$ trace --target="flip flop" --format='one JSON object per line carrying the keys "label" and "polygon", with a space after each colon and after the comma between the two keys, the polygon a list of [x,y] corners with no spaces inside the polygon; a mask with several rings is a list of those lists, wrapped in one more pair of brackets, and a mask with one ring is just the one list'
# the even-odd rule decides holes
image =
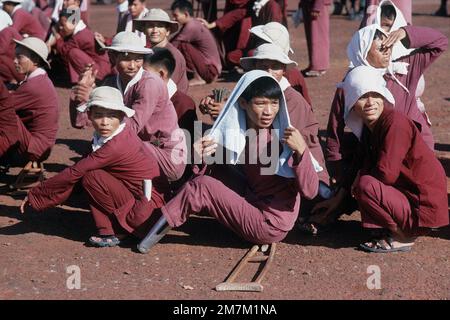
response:
{"label": "flip flop", "polygon": [[120,244],[120,240],[114,235],[105,236],[99,235],[97,236],[91,236],[89,239],[89,243],[94,246],[99,247],[112,247],[116,246]]}
{"label": "flip flop", "polygon": [[369,252],[379,253],[400,252],[407,252],[411,251],[412,245],[410,246],[404,246],[396,248],[393,247],[393,239],[389,237],[387,237],[383,239],[374,239],[370,241],[372,245],[373,246],[369,246],[365,244],[367,243],[363,243],[359,245],[362,250]]}

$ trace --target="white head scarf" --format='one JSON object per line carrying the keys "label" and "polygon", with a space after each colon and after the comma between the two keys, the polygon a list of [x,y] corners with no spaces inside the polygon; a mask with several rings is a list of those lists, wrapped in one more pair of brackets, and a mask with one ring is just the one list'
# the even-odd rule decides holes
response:
{"label": "white head scarf", "polygon": [[353,111],[353,107],[360,97],[369,92],[376,92],[380,94],[393,105],[395,104],[395,100],[390,91],[386,87],[386,82],[378,70],[369,66],[358,66],[351,70],[347,75],[344,81],[338,84],[338,87],[343,89],[345,98],[344,120],[346,124],[359,139],[361,138],[363,123],[362,119]]}
{"label": "white head scarf", "polygon": [[[259,70],[254,70],[244,74],[236,85],[214,124],[209,135],[213,140],[222,145],[228,150],[232,152],[230,159],[231,164],[236,164],[242,152],[244,151],[246,142],[245,133],[247,129],[246,118],[246,112],[240,107],[238,99],[249,85],[256,80],[262,77],[266,77],[271,78],[279,85],[275,78],[267,72]],[[279,130],[278,139],[282,139],[281,135],[290,124],[289,116],[283,91],[282,94],[279,111],[272,124],[273,128]],[[276,170],[276,174],[281,176],[291,178],[296,176],[288,164],[288,160],[292,154],[292,150],[285,144],[283,144],[283,150],[279,158],[279,162]]]}
{"label": "white head scarf", "polygon": [[[396,7],[392,1],[388,0],[384,0],[380,2],[378,7],[375,19],[373,23],[381,26],[381,17],[382,7],[385,5],[392,5],[396,12],[396,17],[390,31],[391,32],[395,31],[407,25],[407,23],[401,11]],[[401,42],[397,42],[393,47],[392,52],[392,60],[394,61],[402,57],[410,55],[414,49],[409,49],[405,48]]]}
{"label": "white head scarf", "polygon": [[[379,31],[386,34],[381,28],[378,24],[373,24],[363,28],[359,30],[353,35],[351,40],[347,47],[347,54],[350,61],[350,68],[361,66],[371,66],[367,59],[368,52],[369,52],[372,45],[373,39],[377,31]],[[395,81],[406,91],[409,92],[407,88],[395,77],[395,73],[406,75],[408,71],[407,68],[409,64],[402,62],[390,62],[389,66],[384,69],[376,69],[383,75],[386,73],[390,74]]]}

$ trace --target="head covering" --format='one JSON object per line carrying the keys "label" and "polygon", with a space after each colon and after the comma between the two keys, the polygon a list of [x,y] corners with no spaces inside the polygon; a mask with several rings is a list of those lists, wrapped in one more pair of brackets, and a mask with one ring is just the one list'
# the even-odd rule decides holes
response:
{"label": "head covering", "polygon": [[50,68],[50,64],[47,60],[48,54],[48,48],[44,41],[38,38],[34,37],[27,37],[20,41],[13,39],[16,44],[20,45],[24,47],[25,47],[39,56],[43,62],[45,62],[48,67]]}
{"label": "head covering", "polygon": [[281,47],[286,55],[294,52],[290,46],[290,40],[289,33],[285,26],[278,22],[270,22],[264,25],[259,25],[251,28],[250,32],[261,39],[269,43],[272,43]]}
{"label": "head covering", "polygon": [[247,70],[253,69],[255,64],[256,60],[263,60],[267,59],[270,60],[274,60],[284,64],[288,66],[291,65],[297,65],[297,63],[289,58],[283,51],[280,47],[274,44],[270,43],[266,43],[261,45],[256,48],[252,57],[245,57],[240,59],[240,63],[243,68]]}
{"label": "head covering", "polygon": [[[237,164],[239,157],[245,148],[246,141],[245,134],[247,129],[246,118],[246,112],[240,106],[238,100],[247,87],[254,81],[262,77],[272,78],[277,85],[279,85],[275,78],[267,72],[259,70],[254,70],[244,74],[236,85],[214,124],[209,135],[213,140],[222,145],[228,150],[232,152],[230,159],[231,164]],[[283,92],[282,94],[279,111],[274,120],[272,125],[274,129],[278,129],[278,139],[281,139],[286,128],[291,125],[285,99]],[[287,145],[283,144],[283,150],[277,165],[276,174],[285,177],[294,177],[294,172],[288,165],[287,161],[293,152]]]}
{"label": "head covering", "polygon": [[94,89],[90,94],[89,99],[87,103],[77,108],[78,112],[83,112],[87,111],[90,107],[95,106],[102,107],[108,109],[122,111],[127,117],[131,117],[135,114],[134,110],[125,106],[123,100],[122,93],[117,89],[112,87],[106,86],[102,86]]}
{"label": "head covering", "polygon": [[143,17],[138,19],[134,19],[133,22],[135,29],[139,31],[144,32],[144,30],[146,22],[150,22],[152,21],[159,22],[163,22],[167,24],[169,29],[172,34],[176,32],[177,31],[179,27],[177,22],[176,21],[172,21],[167,13],[163,10],[158,8],[153,8],[155,9],[150,9]]}
{"label": "head covering", "polygon": [[[347,47],[347,55],[350,62],[349,68],[360,66],[371,66],[367,59],[368,52],[369,52],[373,42],[373,38],[378,30],[387,36],[387,34],[382,30],[380,26],[376,24],[372,24],[361,29],[354,33],[350,42]],[[409,64],[404,62],[393,62],[391,61],[388,67],[381,69],[376,69],[382,74],[389,73],[392,77],[405,91],[409,92],[409,90],[395,77],[395,73],[404,74],[404,75],[408,73],[407,68]]]}
{"label": "head covering", "polygon": [[1,31],[7,27],[12,25],[13,23],[12,19],[11,18],[6,12],[1,9],[0,10],[0,31]]}
{"label": "head covering", "polygon": [[[395,5],[392,1],[388,0],[382,0],[378,6],[376,15],[375,19],[373,23],[381,26],[381,17],[382,7],[386,5],[392,5],[396,12],[396,17],[392,26],[389,32],[395,31],[407,25],[407,23],[401,11]],[[393,47],[392,52],[392,60],[394,61],[404,56],[408,56],[414,49],[409,49],[405,48],[401,42],[397,42]]]}
{"label": "head covering", "polygon": [[24,0],[1,0],[0,2],[5,3],[3,2],[8,2],[20,4],[24,2]]}
{"label": "head covering", "polygon": [[362,119],[354,112],[352,112],[353,107],[360,97],[369,92],[376,92],[380,94],[393,105],[395,104],[395,100],[392,94],[386,87],[386,82],[378,70],[369,66],[359,66],[352,69],[347,75],[344,81],[338,84],[338,87],[343,89],[345,101],[344,118],[346,124],[359,139],[362,133],[363,123]]}
{"label": "head covering", "polygon": [[145,47],[144,46],[141,39],[136,33],[128,31],[123,31],[118,33],[113,37],[111,46],[104,47],[106,48],[104,49],[120,52],[132,53],[143,54],[149,54],[154,52],[150,49]]}

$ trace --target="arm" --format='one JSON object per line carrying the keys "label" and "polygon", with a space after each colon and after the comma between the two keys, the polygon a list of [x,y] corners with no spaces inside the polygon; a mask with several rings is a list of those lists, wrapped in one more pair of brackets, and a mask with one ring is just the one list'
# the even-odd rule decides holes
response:
{"label": "arm", "polygon": [[230,11],[226,13],[220,18],[215,21],[216,27],[220,30],[221,34],[225,32],[239,22],[247,16],[247,10],[244,6],[244,8],[238,8]]}
{"label": "arm", "polygon": [[70,51],[71,50],[75,48],[79,48],[78,44],[73,37],[72,35],[70,38],[65,41],[62,37],[58,39],[57,40],[55,45],[58,52],[62,57],[67,57]]}
{"label": "arm", "polygon": [[428,66],[436,60],[448,47],[448,40],[446,36],[440,32],[434,29],[426,27],[408,26],[402,27],[406,32],[406,36],[402,41],[406,48],[417,48],[418,50],[414,51],[410,56],[410,61],[409,72],[416,73],[420,76]]}
{"label": "arm", "polygon": [[381,145],[378,156],[376,166],[370,169],[369,174],[376,178],[386,185],[393,185],[397,180],[400,174],[403,163],[410,148],[413,135],[413,130],[412,125],[406,117],[397,115],[392,119],[386,120],[381,130],[374,132],[379,140]]}
{"label": "arm", "polygon": [[293,158],[292,167],[296,175],[297,188],[301,196],[307,199],[311,199],[315,198],[318,193],[319,183],[319,178],[317,174],[314,169],[311,158],[309,149],[305,149],[304,153],[301,155],[295,151]]}
{"label": "arm", "polygon": [[160,78],[146,78],[145,81],[141,81],[140,86],[136,92],[136,97],[131,108],[135,110],[135,115],[127,121],[132,129],[138,134],[150,120],[150,119],[158,104],[160,98],[164,97],[164,94],[168,98],[167,90],[164,83]]}
{"label": "arm", "polygon": [[339,88],[336,91],[331,107],[327,127],[327,133],[326,148],[325,152],[327,161],[338,161],[342,159],[341,148],[341,140],[344,134],[345,123],[344,120],[344,104],[345,106],[343,90]]}

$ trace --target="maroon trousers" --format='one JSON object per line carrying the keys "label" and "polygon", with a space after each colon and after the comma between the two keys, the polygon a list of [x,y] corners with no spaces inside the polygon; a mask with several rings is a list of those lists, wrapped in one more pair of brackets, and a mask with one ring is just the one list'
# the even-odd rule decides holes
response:
{"label": "maroon trousers", "polygon": [[328,6],[325,6],[324,10],[321,11],[319,17],[313,20],[311,16],[311,10],[303,8],[305,32],[307,42],[309,61],[309,70],[320,71],[329,69],[330,42],[329,37],[329,21]]}
{"label": "maroon trousers", "polygon": [[417,233],[418,229],[418,223],[417,218],[412,213],[411,206],[406,196],[400,191],[394,187],[385,184],[370,175],[363,175],[360,178],[355,191],[355,196],[360,208],[363,228],[385,228],[391,230],[395,230],[398,228],[408,235],[413,235]]}
{"label": "maroon trousers", "polygon": [[[91,210],[99,235],[104,235],[122,234],[126,232],[130,232],[139,237],[144,237],[149,227],[149,218],[156,208],[152,202],[145,203],[140,201],[136,201],[133,195],[123,182],[102,169],[90,171],[83,177],[82,182],[84,189],[88,192]],[[122,207],[127,205],[131,201],[136,202],[131,211],[126,214],[119,212]]]}
{"label": "maroon trousers", "polygon": [[178,47],[179,51],[182,53],[185,58],[187,71],[196,73],[204,80],[208,83],[215,81],[219,75],[218,71],[214,65],[210,64],[205,64],[205,58],[202,52],[190,44],[185,42],[181,42]]}
{"label": "maroon trousers", "polygon": [[281,241],[286,236],[287,232],[275,228],[269,224],[260,209],[254,206],[243,197],[227,187],[220,181],[214,178],[207,176],[200,176],[186,183],[176,196],[160,209],[171,227],[176,227],[182,225],[187,219],[190,214],[197,214],[201,212],[207,212],[221,223],[246,240],[258,244],[267,244]]}

